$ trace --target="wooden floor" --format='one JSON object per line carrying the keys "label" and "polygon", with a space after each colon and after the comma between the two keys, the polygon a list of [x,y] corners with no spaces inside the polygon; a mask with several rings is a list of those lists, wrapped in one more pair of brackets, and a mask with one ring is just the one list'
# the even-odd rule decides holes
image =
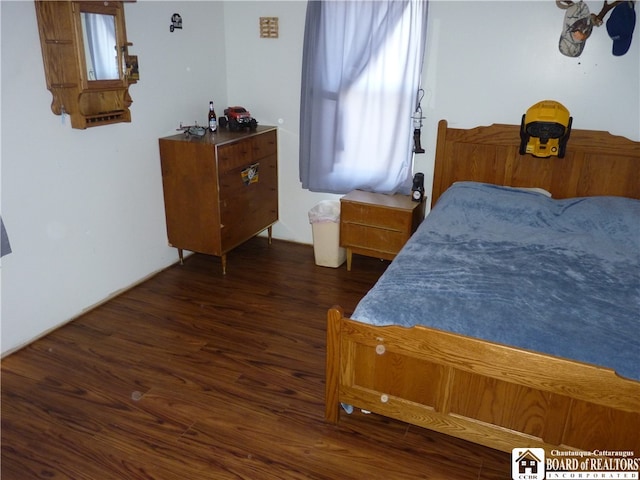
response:
{"label": "wooden floor", "polygon": [[324,423],[323,412],[326,310],[333,304],[341,304],[348,314],[387,266],[380,260],[354,256],[353,271],[314,266],[312,247],[276,241],[271,246],[260,236],[228,254],[227,276],[222,276],[219,258],[196,254],[99,307],[2,361],[1,480],[58,479],[165,479],[169,480],[228,479],[441,479],[445,480],[510,479],[510,455],[370,414],[342,414],[339,426]]}

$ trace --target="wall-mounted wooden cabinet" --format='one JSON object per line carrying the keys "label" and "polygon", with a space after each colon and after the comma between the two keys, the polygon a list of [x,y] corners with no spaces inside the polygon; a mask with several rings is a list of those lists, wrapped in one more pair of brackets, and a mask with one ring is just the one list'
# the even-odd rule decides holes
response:
{"label": "wall-mounted wooden cabinet", "polygon": [[138,80],[137,57],[128,55],[128,48],[131,44],[127,41],[123,1],[36,1],[35,5],[47,86],[53,97],[51,108],[55,115],[67,114],[70,118],[72,127],[81,129],[108,124],[131,121],[130,106],[132,101],[128,91],[130,85]]}

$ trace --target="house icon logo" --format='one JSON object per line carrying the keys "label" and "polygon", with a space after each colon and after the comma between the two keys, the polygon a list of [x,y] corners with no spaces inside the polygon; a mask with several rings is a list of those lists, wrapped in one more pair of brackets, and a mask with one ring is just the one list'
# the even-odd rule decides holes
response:
{"label": "house icon logo", "polygon": [[516,448],[512,450],[512,480],[545,480],[545,451],[541,448]]}

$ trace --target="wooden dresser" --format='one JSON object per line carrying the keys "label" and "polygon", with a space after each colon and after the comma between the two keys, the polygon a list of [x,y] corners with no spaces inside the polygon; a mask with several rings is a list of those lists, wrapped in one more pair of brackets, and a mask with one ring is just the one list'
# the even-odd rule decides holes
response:
{"label": "wooden dresser", "polygon": [[259,126],[256,131],[231,132],[222,128],[214,133],[207,132],[204,137],[188,136],[180,134],[159,139],[166,221],[169,245],[177,248],[182,263],[183,249],[222,257],[222,271],[226,274],[226,254],[235,247],[266,229],[271,243],[272,226],[278,219],[277,136],[277,127]]}
{"label": "wooden dresser", "polygon": [[414,202],[409,195],[388,195],[355,190],[341,198],[340,229],[340,244],[347,249],[347,270],[351,271],[352,257],[353,253],[385,259],[392,260],[415,231],[424,218],[425,210],[425,202]]}

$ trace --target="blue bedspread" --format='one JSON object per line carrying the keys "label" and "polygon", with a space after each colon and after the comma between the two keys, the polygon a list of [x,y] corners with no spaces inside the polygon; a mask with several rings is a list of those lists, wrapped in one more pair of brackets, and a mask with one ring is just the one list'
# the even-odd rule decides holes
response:
{"label": "blue bedspread", "polygon": [[405,326],[420,324],[483,339],[611,368],[624,377],[640,380],[640,201],[619,197],[596,197],[555,200],[542,194],[472,182],[459,182],[446,191],[426,219],[369,293],[361,301],[351,318],[376,325],[398,324]]}

